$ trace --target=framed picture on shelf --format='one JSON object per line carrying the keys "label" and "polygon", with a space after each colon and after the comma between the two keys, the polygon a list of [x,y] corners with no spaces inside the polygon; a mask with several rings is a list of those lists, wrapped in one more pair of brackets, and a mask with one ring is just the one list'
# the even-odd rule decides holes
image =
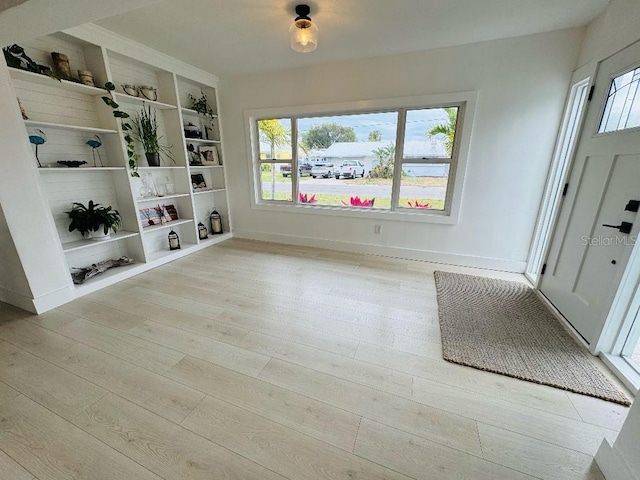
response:
{"label": "framed picture on shelf", "polygon": [[202,161],[199,153],[193,143],[187,143],[188,157],[190,166],[200,166],[202,165]]}
{"label": "framed picture on shelf", "polygon": [[191,174],[191,178],[193,190],[194,192],[197,191],[207,189],[207,187],[205,179],[203,174],[199,173],[194,173],[196,174]]}
{"label": "framed picture on shelf", "polygon": [[202,158],[202,165],[220,165],[220,159],[217,147],[215,146],[200,146],[200,154]]}

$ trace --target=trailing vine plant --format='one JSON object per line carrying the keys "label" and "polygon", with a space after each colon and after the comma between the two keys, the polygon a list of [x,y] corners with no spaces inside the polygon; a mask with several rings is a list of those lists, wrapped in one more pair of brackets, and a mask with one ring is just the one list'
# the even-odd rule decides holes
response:
{"label": "trailing vine plant", "polygon": [[191,108],[200,114],[213,120],[215,116],[213,108],[209,105],[208,100],[205,94],[201,90],[201,97],[197,98],[190,94],[188,96],[192,102],[192,106]]}
{"label": "trailing vine plant", "polygon": [[[139,177],[139,173],[137,171],[140,155],[136,152],[134,141],[132,134],[133,127],[127,120],[130,116],[125,112],[119,110],[119,104],[114,101],[111,97],[105,96],[101,96],[104,103],[113,109],[113,116],[120,119],[125,141],[127,145],[127,150],[128,162],[131,172],[131,177]],[[112,92],[114,91],[116,87],[112,82],[107,82],[104,87],[107,91]]]}

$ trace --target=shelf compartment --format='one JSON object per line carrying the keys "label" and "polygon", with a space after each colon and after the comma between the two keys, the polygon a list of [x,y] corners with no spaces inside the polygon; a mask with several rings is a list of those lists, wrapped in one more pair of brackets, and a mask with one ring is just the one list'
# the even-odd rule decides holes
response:
{"label": "shelf compartment", "polygon": [[193,143],[203,145],[217,145],[221,143],[220,140],[211,140],[192,138],[186,138],[185,136],[185,143]]}
{"label": "shelf compartment", "polygon": [[177,109],[177,106],[156,101],[149,100],[145,98],[141,97],[136,97],[121,93],[114,93],[115,101],[120,104],[125,104],[142,106],[144,104],[148,105],[160,110],[164,110]]}
{"label": "shelf compartment", "polygon": [[78,173],[79,172],[86,172],[109,171],[124,171],[125,167],[108,167],[83,167],[74,168],[62,167],[41,167],[37,170],[42,173],[49,172],[53,173],[68,172]]}
{"label": "shelf compartment", "polygon": [[95,276],[87,280],[82,284],[78,285],[74,285],[77,297],[82,296],[131,277],[131,270],[138,270],[142,273],[143,269],[140,267],[145,264],[139,263],[135,263],[110,269]]}
{"label": "shelf compartment", "polygon": [[153,231],[158,231],[164,229],[172,228],[172,227],[180,225],[194,222],[194,219],[179,219],[160,225],[156,225],[143,228],[143,232],[146,233]]}
{"label": "shelf compartment", "polygon": [[65,80],[61,80],[59,81],[48,76],[10,67],[8,69],[12,79],[58,88],[68,91],[94,96],[104,95],[109,93],[105,90],[97,87],[93,87],[86,85]]}
{"label": "shelf compartment", "polygon": [[[189,115],[201,117],[206,117],[193,109],[185,108],[181,108],[181,111],[183,115]],[[215,119],[219,117],[217,115],[213,115],[212,117],[207,116],[207,117]]]}
{"label": "shelf compartment", "polygon": [[105,240],[98,240],[84,239],[72,242],[62,244],[63,250],[66,253],[97,246],[104,244],[122,240],[128,238],[140,235],[136,232],[126,231],[120,231],[116,233],[111,233],[110,237]]}
{"label": "shelf compartment", "polygon": [[193,191],[193,195],[198,195],[202,194],[211,193],[223,192],[227,189],[222,188],[224,189],[208,189],[197,191]]}
{"label": "shelf compartment", "polygon": [[34,127],[41,127],[46,128],[68,130],[81,131],[93,133],[111,134],[115,134],[119,133],[115,130],[95,127],[81,126],[76,125],[60,124],[48,122],[43,122],[32,120],[25,120],[24,122],[27,127],[33,126]]}
{"label": "shelf compartment", "polygon": [[144,198],[140,197],[136,198],[136,202],[140,203],[153,202],[166,199],[181,198],[190,196],[188,195],[190,194],[181,193],[179,194],[174,194],[162,196],[146,197]]}

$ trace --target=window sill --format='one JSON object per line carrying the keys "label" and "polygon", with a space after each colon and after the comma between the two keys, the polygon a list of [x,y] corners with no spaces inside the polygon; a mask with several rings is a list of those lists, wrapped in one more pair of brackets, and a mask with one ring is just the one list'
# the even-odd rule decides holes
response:
{"label": "window sill", "polygon": [[428,211],[412,212],[408,210],[395,211],[371,208],[357,208],[339,207],[297,204],[292,204],[273,202],[275,203],[253,203],[252,208],[257,210],[298,214],[313,215],[321,215],[339,217],[348,217],[355,218],[405,222],[424,223],[453,225],[457,223],[457,218],[443,211]]}

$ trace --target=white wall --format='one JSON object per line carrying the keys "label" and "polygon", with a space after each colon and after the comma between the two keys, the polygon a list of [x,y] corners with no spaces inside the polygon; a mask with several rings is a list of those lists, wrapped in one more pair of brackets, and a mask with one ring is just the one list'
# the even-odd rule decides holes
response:
{"label": "white wall", "polygon": [[[367,251],[519,271],[523,271],[570,76],[575,67],[584,29],[567,30],[449,48],[240,77],[223,80],[221,91],[226,153],[235,235]],[[478,90],[479,95],[460,218],[457,225],[385,222],[382,235],[373,235],[375,220],[286,213],[251,209],[249,189],[250,173],[243,111],[249,109],[368,100]]]}

